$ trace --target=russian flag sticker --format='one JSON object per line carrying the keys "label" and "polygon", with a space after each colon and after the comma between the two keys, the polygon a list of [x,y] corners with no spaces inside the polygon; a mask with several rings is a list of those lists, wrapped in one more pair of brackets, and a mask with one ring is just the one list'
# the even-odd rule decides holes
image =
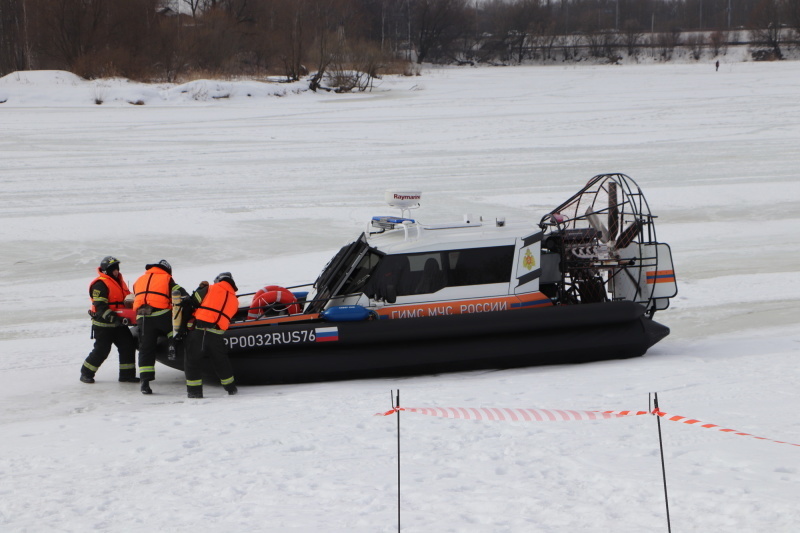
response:
{"label": "russian flag sticker", "polygon": [[327,327],[325,328],[315,328],[316,336],[316,342],[324,342],[337,341],[339,340],[338,331],[338,327]]}

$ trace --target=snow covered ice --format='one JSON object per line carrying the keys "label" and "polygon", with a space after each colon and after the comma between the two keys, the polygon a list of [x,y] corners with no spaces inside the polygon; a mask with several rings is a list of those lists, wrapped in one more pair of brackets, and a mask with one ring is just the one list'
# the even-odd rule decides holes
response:
{"label": "snow covered ice", "polygon": [[[372,415],[390,408],[389,390],[398,389],[407,407],[497,407],[593,410],[647,409],[648,392],[658,391],[662,410],[771,439],[799,443],[800,261],[800,62],[711,64],[426,69],[420,77],[384,78],[373,93],[341,95],[303,91],[303,85],[202,81],[182,86],[148,86],[122,80],[87,81],[59,72],[15,73],[0,79],[0,295],[0,531],[396,531],[396,420]],[[312,281],[336,249],[362,231],[371,215],[391,213],[381,201],[386,187],[423,190],[423,206],[414,216],[428,223],[459,219],[463,213],[535,221],[576,192],[592,175],[621,171],[639,182],[657,219],[658,238],[671,245],[680,292],[669,308],[655,316],[673,332],[641,358],[580,365],[317,384],[243,387],[235,398],[210,385],[203,400],[187,400],[183,374],[159,365],[152,397],[118,381],[115,350],[89,386],[78,382],[80,364],[90,350],[87,286],[102,256],[116,255],[129,282],[141,274],[146,263],[167,258],[178,282],[189,288],[228,269],[246,292],[268,284],[292,285]],[[462,421],[402,414],[402,530],[430,532],[621,532],[664,531],[666,523],[656,420],[649,416],[609,420],[538,423]],[[800,524],[800,448],[662,420],[672,530],[795,532]]]}

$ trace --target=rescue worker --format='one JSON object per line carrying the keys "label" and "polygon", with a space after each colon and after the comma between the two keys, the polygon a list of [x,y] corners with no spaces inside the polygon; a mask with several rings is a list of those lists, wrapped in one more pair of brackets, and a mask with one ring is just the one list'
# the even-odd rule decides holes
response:
{"label": "rescue worker", "polygon": [[141,380],[141,393],[146,394],[153,394],[149,382],[155,379],[155,366],[158,338],[164,335],[170,343],[173,335],[172,316],[172,291],[178,290],[183,296],[188,296],[187,292],[173,280],[171,265],[163,259],[157,263],[145,265],[146,271],[134,284],[135,297],[133,306],[136,314],[136,318],[139,331],[139,372]]}
{"label": "rescue worker", "polygon": [[115,311],[124,308],[124,300],[130,291],[121,273],[119,260],[111,256],[103,258],[97,271],[98,275],[90,284],[89,291],[91,306],[89,313],[92,318],[92,332],[91,336],[94,340],[94,347],[83,363],[81,370],[80,382],[94,384],[96,371],[107,358],[113,345],[117,347],[119,355],[119,382],[140,382],[135,373],[135,357],[136,343],[130,330]]}
{"label": "rescue worker", "polygon": [[233,395],[239,392],[234,382],[233,370],[227,354],[228,349],[224,341],[223,334],[228,328],[231,320],[238,309],[237,287],[229,271],[223,272],[216,277],[213,284],[209,286],[206,282],[202,283],[193,294],[190,303],[195,309],[186,342],[184,366],[187,386],[187,394],[189,398],[203,398],[203,359],[210,359],[214,372],[229,395]]}

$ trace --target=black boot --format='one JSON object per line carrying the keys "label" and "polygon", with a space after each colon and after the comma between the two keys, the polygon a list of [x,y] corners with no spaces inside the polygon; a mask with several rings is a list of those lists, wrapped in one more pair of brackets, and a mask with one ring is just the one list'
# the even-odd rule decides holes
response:
{"label": "black boot", "polygon": [[224,385],[224,389],[227,391],[229,395],[233,395],[237,394],[238,390],[237,386],[235,384],[231,383],[232,384]]}
{"label": "black boot", "polygon": [[80,379],[81,382],[89,384],[95,383],[94,377],[89,375],[85,374],[82,373]]}
{"label": "black boot", "polygon": [[135,376],[124,376],[120,375],[118,381],[121,382],[138,383],[140,382],[140,378]]}
{"label": "black boot", "polygon": [[187,398],[203,398],[203,390],[202,385],[187,385]]}
{"label": "black boot", "polygon": [[152,394],[152,390],[149,385],[150,380],[142,379],[141,382],[140,391],[141,389],[142,394]]}

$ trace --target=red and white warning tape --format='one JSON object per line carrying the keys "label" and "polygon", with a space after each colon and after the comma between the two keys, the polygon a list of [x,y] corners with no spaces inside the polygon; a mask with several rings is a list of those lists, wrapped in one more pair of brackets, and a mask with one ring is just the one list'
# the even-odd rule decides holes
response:
{"label": "red and white warning tape", "polygon": [[472,408],[458,407],[440,408],[436,407],[426,408],[407,408],[399,407],[383,413],[376,413],[376,416],[387,416],[399,411],[404,411],[433,416],[466,420],[505,421],[518,421],[533,422],[556,421],[590,420],[607,419],[650,414],[646,411],[586,411],[564,410],[505,408]]}
{"label": "red and white warning tape", "polygon": [[587,411],[565,410],[509,408],[479,408],[453,407],[443,408],[439,407],[419,408],[397,407],[385,412],[375,414],[375,416],[388,416],[402,411],[446,418],[465,420],[494,421],[515,421],[534,422],[592,420],[607,419],[651,414],[659,416],[667,420],[693,425],[708,429],[716,429],[722,432],[783,444],[800,447],[799,444],[759,437],[732,429],[723,428],[714,424],[704,423],[698,420],[676,415],[670,415],[662,411],[655,409],[651,412],[645,411]]}
{"label": "red and white warning tape", "polygon": [[653,414],[661,417],[667,420],[678,422],[691,425],[699,425],[698,427],[709,429],[715,429],[722,432],[734,434],[734,435],[747,436],[757,439],[800,447],[800,444],[796,444],[788,442],[775,440],[756,436],[733,429],[729,429],[713,424],[702,422],[698,420],[676,415],[670,415],[662,411],[654,409]]}

